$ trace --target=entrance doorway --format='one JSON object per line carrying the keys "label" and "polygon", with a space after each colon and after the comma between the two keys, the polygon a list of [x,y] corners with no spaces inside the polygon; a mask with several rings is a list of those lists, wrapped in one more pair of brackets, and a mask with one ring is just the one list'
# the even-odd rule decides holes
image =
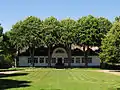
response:
{"label": "entrance doorway", "polygon": [[58,58],[58,64],[62,64],[62,58]]}
{"label": "entrance doorway", "polygon": [[60,68],[64,67],[64,63],[62,63],[62,58],[58,58],[57,60],[56,67],[59,68]]}

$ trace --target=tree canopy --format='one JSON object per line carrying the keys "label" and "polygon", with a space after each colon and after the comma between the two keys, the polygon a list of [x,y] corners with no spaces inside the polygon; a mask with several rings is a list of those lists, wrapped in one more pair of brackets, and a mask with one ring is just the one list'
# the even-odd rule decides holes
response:
{"label": "tree canopy", "polygon": [[103,38],[101,49],[102,49],[102,53],[101,51],[100,55],[102,62],[107,62],[116,63],[120,62],[120,23],[119,22],[115,22],[113,25],[113,26],[108,33],[104,39]]}
{"label": "tree canopy", "polygon": [[56,45],[61,44],[68,48],[66,48],[66,50],[68,54],[69,64],[70,66],[71,60],[71,46],[72,44],[90,46],[96,46],[100,47],[102,39],[106,36],[107,33],[110,29],[112,25],[112,24],[108,19],[101,17],[95,17],[91,15],[89,15],[78,19],[79,20],[74,20],[70,18],[59,20],[52,16],[47,18],[43,20],[41,20],[38,18],[34,16],[30,16],[23,20],[19,21],[14,25],[13,25],[11,30],[9,32],[9,41],[14,47],[17,51],[27,49],[29,49],[32,60],[32,64],[34,65],[34,51],[36,47],[47,46],[48,48],[48,54],[49,62],[51,59],[51,48]]}
{"label": "tree canopy", "polygon": [[42,39],[40,35],[41,35],[42,30],[41,25],[42,27],[42,23],[40,19],[36,17],[32,16],[30,16],[25,19],[25,20],[17,22],[15,25],[14,24],[11,30],[11,40],[16,47],[17,49],[22,48],[20,49],[29,48],[30,53],[32,61],[31,61],[34,67],[34,53],[35,47],[41,46],[43,42],[42,43]]}

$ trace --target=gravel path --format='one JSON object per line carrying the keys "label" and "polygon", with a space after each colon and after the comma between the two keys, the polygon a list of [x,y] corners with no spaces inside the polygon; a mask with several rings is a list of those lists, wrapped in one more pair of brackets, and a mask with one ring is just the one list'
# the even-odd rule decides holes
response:
{"label": "gravel path", "polygon": [[4,72],[0,72],[0,74],[12,74],[17,73],[22,71],[6,71]]}
{"label": "gravel path", "polygon": [[117,71],[119,70],[96,70],[94,71],[101,72],[108,73],[120,76],[120,72]]}

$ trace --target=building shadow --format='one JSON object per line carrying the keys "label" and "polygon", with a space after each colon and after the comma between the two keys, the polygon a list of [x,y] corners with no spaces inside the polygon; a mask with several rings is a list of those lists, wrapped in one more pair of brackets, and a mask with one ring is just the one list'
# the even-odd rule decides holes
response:
{"label": "building shadow", "polygon": [[4,90],[12,88],[16,88],[25,87],[31,86],[28,84],[32,82],[30,81],[19,80],[7,79],[3,78],[6,77],[10,77],[17,76],[21,76],[28,75],[28,73],[16,73],[12,74],[0,74],[0,90]]}

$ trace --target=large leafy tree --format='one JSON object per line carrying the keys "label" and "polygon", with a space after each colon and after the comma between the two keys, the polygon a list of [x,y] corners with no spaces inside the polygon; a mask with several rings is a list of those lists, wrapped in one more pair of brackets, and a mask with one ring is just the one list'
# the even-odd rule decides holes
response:
{"label": "large leafy tree", "polygon": [[118,22],[120,22],[120,16],[116,16],[118,17],[115,17],[115,21]]}
{"label": "large leafy tree", "polygon": [[88,50],[89,46],[94,46],[96,42],[95,41],[94,39],[96,38],[96,33],[95,32],[97,31],[98,27],[98,22],[97,18],[94,17],[90,15],[83,17],[78,20],[78,24],[77,39],[77,44],[82,44],[84,53],[85,64],[86,68],[88,64],[87,59],[87,49],[85,52],[85,48],[86,46]]}
{"label": "large leafy tree", "polygon": [[[1,55],[0,59],[1,57],[0,62],[0,68],[4,68],[9,67],[13,64],[12,52],[10,51],[13,51],[8,48],[10,47],[11,49],[11,46],[9,42],[9,38],[7,37],[7,33],[3,33],[3,28],[4,27],[0,26],[0,55],[1,53],[0,57]],[[3,58],[4,58],[4,59],[3,60]],[[7,65],[7,66],[6,67],[6,65]]]}
{"label": "large leafy tree", "polygon": [[105,38],[103,39],[101,49],[102,49],[102,53],[101,51],[100,56],[102,63],[107,63],[105,62],[109,63],[108,62],[112,63],[116,63],[120,62],[120,23],[119,22],[115,22],[110,30],[107,34]]}
{"label": "large leafy tree", "polygon": [[0,23],[0,36],[2,36],[3,32],[3,28]]}
{"label": "large leafy tree", "polygon": [[[98,48],[101,44],[102,38],[104,38],[104,37],[111,27],[111,22],[106,19],[101,17],[99,18],[97,18],[91,15],[90,15],[83,17],[78,20],[78,24],[77,25],[78,29],[76,33],[77,33],[76,36],[77,40],[76,38],[76,43],[83,46],[84,55],[85,63],[86,68],[88,65],[87,57],[88,53],[89,46],[98,46]],[[86,46],[87,50],[85,52],[85,48]]]}
{"label": "large leafy tree", "polygon": [[34,56],[35,48],[42,45],[42,39],[40,35],[41,35],[40,33],[42,32],[41,25],[42,23],[40,19],[36,17],[32,16],[30,16],[25,19],[25,20],[18,22],[13,26],[11,31],[13,32],[11,33],[12,35],[11,39],[16,47],[22,49],[22,50],[28,48],[30,52],[32,66],[34,66]]}
{"label": "large leafy tree", "polygon": [[56,33],[58,29],[59,31],[59,21],[54,17],[53,16],[46,18],[43,22],[43,27],[42,25],[43,30],[42,28],[43,32],[42,30],[43,34],[43,36],[44,46],[45,44],[48,48],[48,65],[51,66],[51,50],[52,46],[56,44],[57,40],[56,42],[57,38],[56,40]]}
{"label": "large leafy tree", "polygon": [[60,32],[59,36],[60,34],[59,42],[60,40],[60,44],[61,42],[66,48],[68,55],[68,66],[72,65],[71,64],[71,46],[74,42],[75,35],[76,33],[75,34],[76,28],[76,21],[73,20],[73,19],[67,18],[69,19],[65,19],[61,20],[60,25],[61,26],[60,29],[59,34]]}
{"label": "large leafy tree", "polygon": [[101,45],[102,40],[106,35],[108,32],[108,30],[109,32],[112,26],[112,23],[107,19],[103,17],[100,17],[96,19],[98,19],[98,28],[96,32],[94,33],[96,33],[95,42],[96,42],[95,45],[96,46],[100,47]]}
{"label": "large leafy tree", "polygon": [[2,47],[3,35],[3,28],[0,23],[0,54],[3,50],[2,51]]}
{"label": "large leafy tree", "polygon": [[[25,47],[22,34],[21,33],[22,27],[21,29],[22,23],[24,21],[18,21],[17,23],[13,25],[11,30],[8,32],[7,31],[5,37],[7,38],[5,42],[6,43],[10,42],[8,43],[10,44],[7,44],[7,47],[12,48],[8,46],[9,45],[13,46],[12,47],[15,51],[14,55],[15,59],[14,58],[15,62],[15,68],[17,65],[17,61],[19,61],[19,54],[20,50],[21,50]],[[9,39],[9,40],[8,41],[8,39]]]}
{"label": "large leafy tree", "polygon": [[0,23],[0,45],[1,45],[3,38],[3,28]]}
{"label": "large leafy tree", "polygon": [[[3,34],[3,40],[2,40],[2,49],[3,51],[2,51],[3,57],[4,57],[4,60],[3,60],[3,66],[6,63],[7,64],[7,67],[11,67],[14,64],[16,66],[16,60],[14,59],[14,56],[16,55],[16,50],[10,40],[10,33],[11,31],[8,31]],[[14,61],[15,60],[15,61]]]}

